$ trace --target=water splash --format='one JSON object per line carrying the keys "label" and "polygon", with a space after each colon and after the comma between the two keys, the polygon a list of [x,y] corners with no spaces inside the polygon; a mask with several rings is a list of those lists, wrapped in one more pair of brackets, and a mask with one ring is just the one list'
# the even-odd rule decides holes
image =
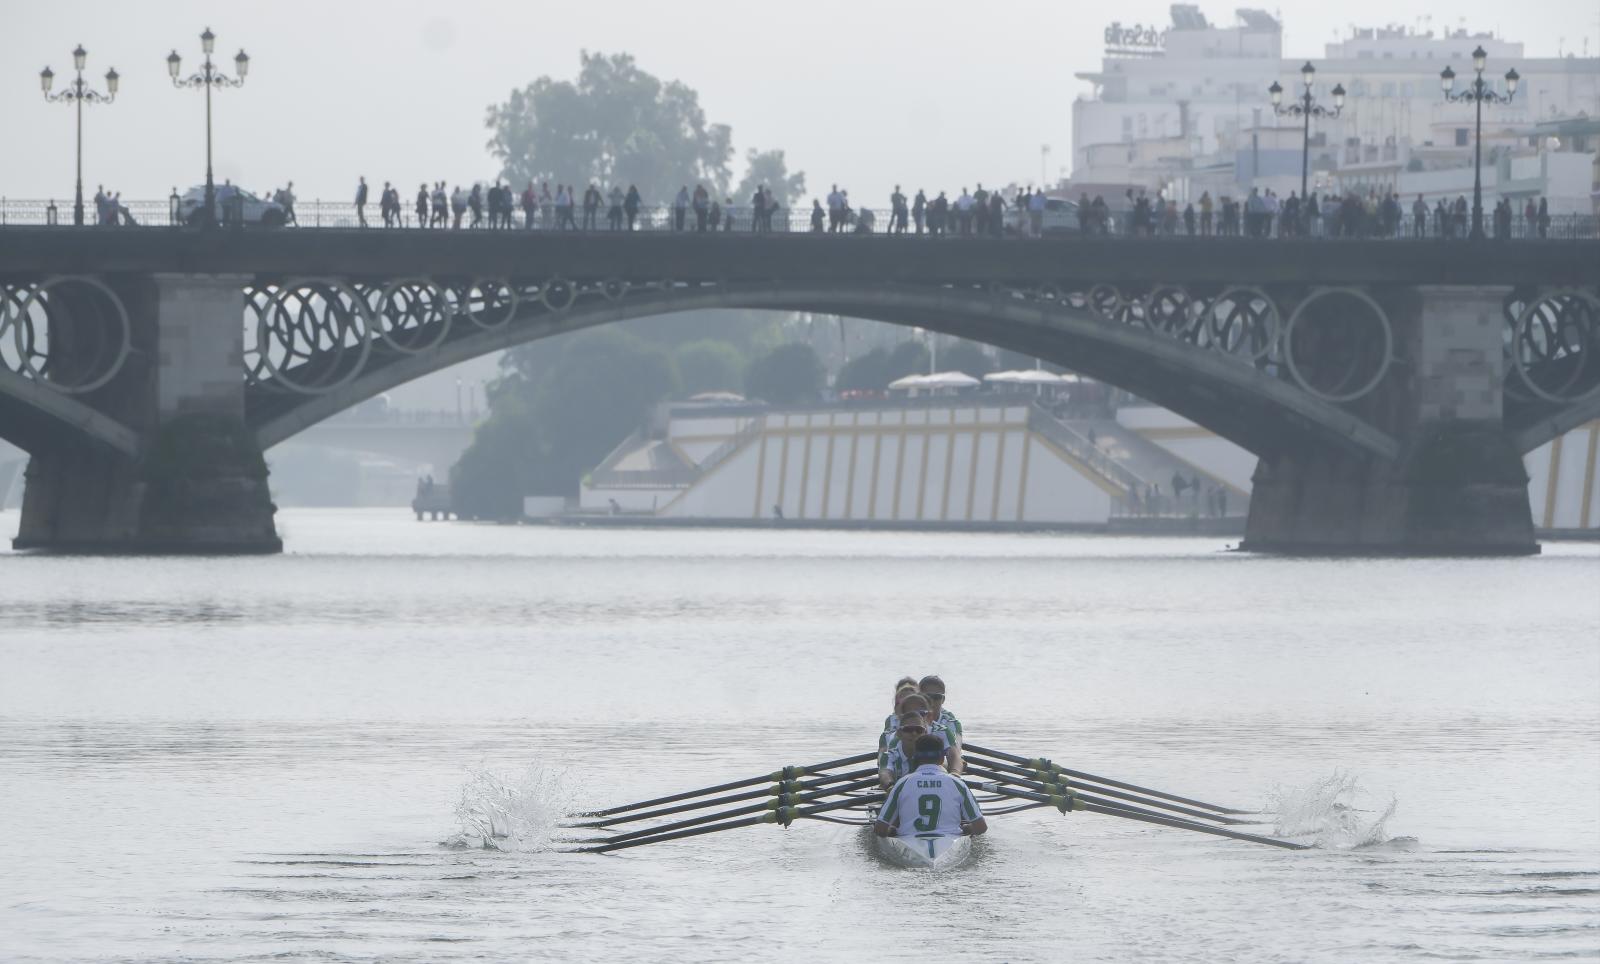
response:
{"label": "water splash", "polygon": [[1355,776],[1345,771],[1335,771],[1332,775],[1304,787],[1277,787],[1269,793],[1267,810],[1276,812],[1275,836],[1290,838],[1310,838],[1313,845],[1333,849],[1354,849],[1392,842],[1386,833],[1385,823],[1397,811],[1398,799],[1392,795],[1386,802],[1376,801],[1373,794],[1361,788]]}
{"label": "water splash", "polygon": [[483,849],[507,852],[530,852],[550,849],[558,821],[570,807],[572,797],[564,784],[564,775],[536,763],[519,770],[496,769],[483,765],[470,769],[455,808],[457,830],[443,845],[457,849]]}

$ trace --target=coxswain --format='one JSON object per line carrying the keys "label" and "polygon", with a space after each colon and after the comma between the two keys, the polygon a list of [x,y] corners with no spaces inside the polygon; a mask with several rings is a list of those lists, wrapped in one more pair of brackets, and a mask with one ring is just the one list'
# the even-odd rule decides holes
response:
{"label": "coxswain", "polygon": [[913,746],[912,760],[916,768],[898,780],[890,791],[873,826],[874,834],[884,837],[918,838],[966,835],[977,836],[986,832],[987,825],[978,802],[964,781],[948,772],[941,763],[944,756],[944,742],[931,734],[918,739]]}

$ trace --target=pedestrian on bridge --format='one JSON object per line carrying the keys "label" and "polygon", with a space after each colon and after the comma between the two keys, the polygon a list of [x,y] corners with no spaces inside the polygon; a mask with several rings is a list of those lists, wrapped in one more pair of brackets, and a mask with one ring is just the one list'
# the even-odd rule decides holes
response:
{"label": "pedestrian on bridge", "polygon": [[425,229],[429,226],[429,194],[426,184],[421,184],[415,199],[415,211],[417,218],[417,227]]}
{"label": "pedestrian on bridge", "polygon": [[923,234],[927,202],[924,190],[919,188],[911,207],[911,214],[915,227],[915,233],[918,237]]}
{"label": "pedestrian on bridge", "polygon": [[636,185],[630,185],[624,201],[624,209],[627,221],[627,230],[632,233],[635,229],[635,224],[642,200]]}
{"label": "pedestrian on bridge", "polygon": [[450,206],[453,217],[452,229],[458,231],[461,227],[461,222],[467,210],[468,204],[467,194],[457,184],[450,197]]}
{"label": "pedestrian on bridge", "polygon": [[534,182],[530,179],[527,186],[521,195],[520,202],[524,215],[524,230],[533,230],[535,215],[537,208],[537,197]]}
{"label": "pedestrian on bridge", "polygon": [[367,202],[368,190],[364,177],[360,176],[355,198],[355,205],[358,218],[358,226],[365,229],[367,226],[364,215],[364,207]]}
{"label": "pedestrian on bridge", "polygon": [[613,184],[608,196],[608,229],[613,231],[622,229],[624,194],[618,185]]}

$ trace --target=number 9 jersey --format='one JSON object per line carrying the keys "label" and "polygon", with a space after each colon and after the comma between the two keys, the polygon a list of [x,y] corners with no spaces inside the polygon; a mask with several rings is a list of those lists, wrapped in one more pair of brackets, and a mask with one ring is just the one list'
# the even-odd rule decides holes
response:
{"label": "number 9 jersey", "polygon": [[979,805],[969,788],[959,777],[951,775],[940,764],[924,764],[895,782],[877,819],[895,828],[896,835],[903,838],[956,836],[962,834],[962,824],[978,820],[982,815]]}

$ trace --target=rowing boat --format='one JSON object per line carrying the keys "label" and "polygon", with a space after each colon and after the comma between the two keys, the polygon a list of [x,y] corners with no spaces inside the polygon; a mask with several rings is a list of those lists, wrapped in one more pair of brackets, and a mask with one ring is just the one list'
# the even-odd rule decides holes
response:
{"label": "rowing boat", "polygon": [[973,842],[970,836],[956,836],[892,837],[873,837],[875,852],[884,860],[897,866],[918,870],[945,871],[962,866],[969,860],[973,852]]}

